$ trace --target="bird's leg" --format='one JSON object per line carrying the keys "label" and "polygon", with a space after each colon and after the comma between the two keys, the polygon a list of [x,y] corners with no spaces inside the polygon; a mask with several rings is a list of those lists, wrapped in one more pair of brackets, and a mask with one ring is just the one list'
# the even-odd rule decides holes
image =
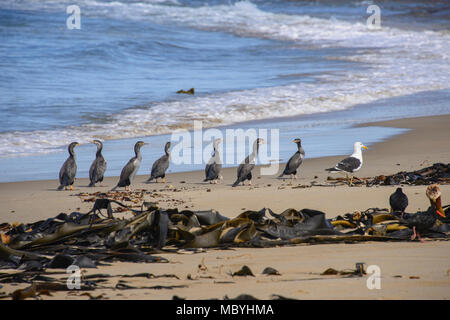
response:
{"label": "bird's leg", "polygon": [[165,183],[167,181],[165,180],[167,179],[163,178],[161,179],[162,183]]}
{"label": "bird's leg", "polygon": [[291,174],[291,180],[290,184],[293,185],[294,176],[295,175]]}
{"label": "bird's leg", "polygon": [[417,237],[421,243],[425,243],[425,241],[421,238],[419,233],[417,231]]}
{"label": "bird's leg", "polygon": [[73,190],[73,186],[71,184],[70,186],[70,190]]}
{"label": "bird's leg", "polygon": [[297,179],[297,175],[295,173],[294,175],[294,179]]}
{"label": "bird's leg", "polygon": [[411,240],[415,240],[415,239],[417,235],[415,226],[413,226],[413,235],[411,236]]}
{"label": "bird's leg", "polygon": [[215,179],[214,182],[214,184],[218,184],[218,179]]}
{"label": "bird's leg", "polygon": [[253,185],[252,184],[251,180],[249,180],[249,186]]}
{"label": "bird's leg", "polygon": [[351,175],[350,180],[350,186],[353,186],[353,175]]}

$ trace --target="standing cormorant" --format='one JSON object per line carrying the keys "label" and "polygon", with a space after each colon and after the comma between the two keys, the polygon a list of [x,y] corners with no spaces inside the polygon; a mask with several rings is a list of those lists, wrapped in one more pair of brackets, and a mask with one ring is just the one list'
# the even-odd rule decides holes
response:
{"label": "standing cormorant", "polygon": [[99,140],[94,140],[91,142],[97,145],[97,148],[96,157],[91,166],[89,171],[89,175],[90,181],[89,187],[94,187],[96,182],[102,182],[104,177],[104,172],[106,171],[107,163],[103,156],[101,152],[102,152],[103,145],[101,141]]}
{"label": "standing cormorant", "polygon": [[402,218],[408,203],[408,197],[403,193],[402,188],[398,187],[395,192],[390,195],[389,201],[391,209],[391,212],[396,213],[400,213]]}
{"label": "standing cormorant", "polygon": [[218,183],[218,179],[221,178],[220,174],[222,167],[222,162],[218,146],[222,139],[218,138],[220,139],[215,139],[213,143],[214,152],[212,156],[208,162],[205,168],[205,177],[204,182],[208,181],[216,183]]}
{"label": "standing cormorant", "polygon": [[59,173],[59,179],[60,185],[57,190],[61,190],[64,188],[66,191],[68,185],[72,191],[73,190],[72,186],[74,182],[77,170],[76,157],[74,152],[74,148],[80,144],[77,142],[71,142],[68,147],[69,156],[62,166]]}
{"label": "standing cormorant", "polygon": [[131,158],[122,170],[118,184],[112,190],[112,191],[119,187],[125,187],[125,190],[130,190],[129,185],[130,186],[140,166],[142,159],[141,150],[140,152],[141,147],[145,144],[143,141],[137,141],[134,147],[135,157]]}
{"label": "standing cormorant", "polygon": [[281,175],[280,174],[279,179],[285,175],[291,175],[292,182],[294,178],[297,179],[297,171],[299,167],[302,163],[305,156],[305,152],[301,144],[301,138],[297,138],[292,141],[292,142],[296,143],[298,148],[298,151],[291,157],[287,163],[285,168]]}
{"label": "standing cormorant", "polygon": [[429,199],[431,206],[424,212],[419,212],[415,214],[406,214],[402,221],[407,225],[413,229],[413,234],[410,240],[413,240],[417,237],[422,243],[423,241],[420,236],[420,233],[424,233],[434,226],[436,222],[438,215],[445,217],[445,213],[442,207],[441,200],[441,192],[437,184],[434,184],[427,187],[426,195]]}
{"label": "standing cormorant", "polygon": [[251,172],[255,166],[255,163],[259,148],[260,145],[265,143],[264,139],[260,138],[257,138],[254,143],[253,146],[253,150],[251,154],[247,156],[243,162],[239,165],[237,172],[237,179],[232,186],[235,187],[239,185],[242,181],[244,183],[245,180],[249,180],[249,185],[251,185],[251,182],[252,176]]}
{"label": "standing cormorant", "polygon": [[361,168],[363,163],[362,152],[361,148],[368,149],[360,142],[354,142],[354,150],[353,154],[339,162],[334,168],[324,169],[332,173],[341,172],[345,172],[349,185],[353,185],[352,180],[353,182],[353,175],[351,175],[350,182],[348,178],[348,173],[353,173],[357,171]]}
{"label": "standing cormorant", "polygon": [[157,183],[158,182],[158,178],[162,178],[162,182],[165,182],[165,174],[169,166],[170,162],[170,150],[171,142],[167,142],[165,145],[165,155],[164,155],[154,162],[151,170],[151,174],[149,179],[146,181],[149,182],[154,179]]}

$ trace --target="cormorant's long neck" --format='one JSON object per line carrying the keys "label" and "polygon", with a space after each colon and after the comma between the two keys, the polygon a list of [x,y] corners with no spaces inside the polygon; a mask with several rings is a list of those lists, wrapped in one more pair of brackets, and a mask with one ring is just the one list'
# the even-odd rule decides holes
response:
{"label": "cormorant's long neck", "polygon": [[73,146],[70,146],[68,150],[69,152],[70,157],[74,158],[76,157],[75,154],[73,147],[74,148]]}
{"label": "cormorant's long neck", "polygon": [[165,154],[168,156],[170,156],[170,145],[166,144],[165,149]]}
{"label": "cormorant's long neck", "polygon": [[220,161],[221,159],[219,150],[217,145],[214,145],[214,151],[213,158],[216,159],[216,163],[217,161],[218,163],[217,159],[218,160]]}
{"label": "cormorant's long neck", "polygon": [[99,145],[97,145],[97,149],[96,156],[97,157],[101,156],[102,148],[103,150],[103,145],[101,144]]}
{"label": "cormorant's long neck", "polygon": [[259,145],[257,141],[255,141],[253,146],[253,150],[249,157],[249,162],[252,163],[254,162],[256,158],[259,151]]}
{"label": "cormorant's long neck", "polygon": [[141,161],[142,157],[140,150],[140,147],[141,146],[137,145],[135,147],[135,152],[136,158],[140,159]]}
{"label": "cormorant's long neck", "polygon": [[298,150],[299,153],[304,155],[305,153],[303,148],[302,147],[301,142],[297,142]]}

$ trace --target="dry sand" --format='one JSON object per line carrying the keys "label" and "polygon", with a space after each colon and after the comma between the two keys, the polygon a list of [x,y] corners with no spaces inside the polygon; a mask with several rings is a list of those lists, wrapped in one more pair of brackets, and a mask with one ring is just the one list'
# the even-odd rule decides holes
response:
{"label": "dry sand", "polygon": [[[169,299],[174,295],[192,299],[221,298],[226,295],[234,297],[242,293],[251,294],[258,298],[267,299],[273,294],[302,299],[450,299],[450,278],[448,272],[450,265],[450,241],[422,243],[415,242],[308,245],[262,249],[206,250],[202,253],[190,254],[160,253],[170,260],[169,264],[150,264],[118,263],[97,269],[87,269],[86,273],[132,274],[142,272],[158,274],[173,273],[181,279],[163,278],[153,279],[129,278],[130,283],[143,286],[166,285],[186,285],[186,288],[155,290],[96,290],[94,294],[104,293],[104,297],[112,299]],[[274,176],[260,176],[259,167],[254,170],[253,186],[230,188],[236,177],[236,168],[223,169],[224,180],[218,185],[202,183],[204,172],[193,172],[168,174],[166,184],[144,183],[148,175],[136,176],[134,188],[157,192],[160,196],[156,198],[146,197],[146,201],[158,201],[162,208],[176,207],[197,210],[214,209],[229,217],[234,217],[246,209],[258,210],[266,206],[277,212],[290,208],[310,208],[326,212],[328,217],[373,207],[388,208],[388,196],[394,191],[396,187],[328,187],[294,188],[289,183]],[[407,119],[364,124],[413,129],[391,139],[371,146],[363,153],[364,165],[357,176],[366,177],[419,169],[437,162],[449,163],[450,157],[450,115]],[[82,192],[107,191],[117,183],[118,177],[111,177],[102,182],[105,187],[87,188],[88,179],[78,179],[75,183],[75,190],[59,192],[55,190],[58,184],[56,180],[26,182],[0,183],[0,222],[31,222],[54,216],[60,212],[89,211],[93,202],[83,202],[76,194]],[[378,265],[381,269],[381,290],[369,290],[366,285],[366,278],[345,278],[319,275],[327,268],[344,269],[354,268],[356,262],[364,262],[368,265]],[[332,166],[343,157],[339,156],[305,160],[294,186],[309,185],[311,181],[324,182],[329,175],[324,169]],[[408,213],[428,208],[424,186],[408,186],[403,188],[409,199]],[[228,272],[237,270],[245,264],[252,269],[256,277],[231,277]],[[88,299],[76,292],[69,294],[62,292],[43,299]],[[282,276],[262,276],[261,271],[268,266],[276,268]],[[450,202],[450,184],[441,187],[444,205]],[[13,287],[5,284],[1,291],[9,292],[24,285]],[[207,271],[199,271],[198,266],[203,258]],[[197,280],[187,280],[188,273]],[[117,282],[117,278],[110,282],[111,287]],[[141,174],[149,168],[141,168]],[[363,143],[365,137],[358,137]]]}

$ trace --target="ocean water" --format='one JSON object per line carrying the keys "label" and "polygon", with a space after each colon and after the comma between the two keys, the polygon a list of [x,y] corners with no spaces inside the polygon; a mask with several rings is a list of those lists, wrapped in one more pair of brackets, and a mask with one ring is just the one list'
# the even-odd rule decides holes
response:
{"label": "ocean water", "polygon": [[[66,157],[66,145],[74,140],[86,145],[78,147],[79,177],[86,176],[95,147],[86,143],[95,138],[105,140],[105,153],[109,166],[107,175],[118,175],[123,164],[132,156],[132,146],[139,138],[150,142],[144,157],[143,174],[159,155],[171,132],[179,128],[191,129],[194,120],[202,120],[204,127],[239,128],[276,126],[280,131],[280,158],[285,160],[292,152],[291,137],[301,136],[312,157],[348,153],[356,138],[370,144],[400,133],[401,129],[351,128],[353,124],[367,121],[450,113],[450,6],[447,1],[376,1],[381,11],[381,29],[369,30],[366,23],[370,1],[269,1],[119,0],[75,0],[2,0],[0,7],[0,181],[9,181],[56,178],[61,164]],[[68,30],[66,7],[74,4],[80,7],[81,30]],[[171,167],[172,172],[198,169],[203,165],[180,165]],[[195,87],[196,95],[176,95],[177,90]],[[265,120],[255,124],[252,120]]]}

